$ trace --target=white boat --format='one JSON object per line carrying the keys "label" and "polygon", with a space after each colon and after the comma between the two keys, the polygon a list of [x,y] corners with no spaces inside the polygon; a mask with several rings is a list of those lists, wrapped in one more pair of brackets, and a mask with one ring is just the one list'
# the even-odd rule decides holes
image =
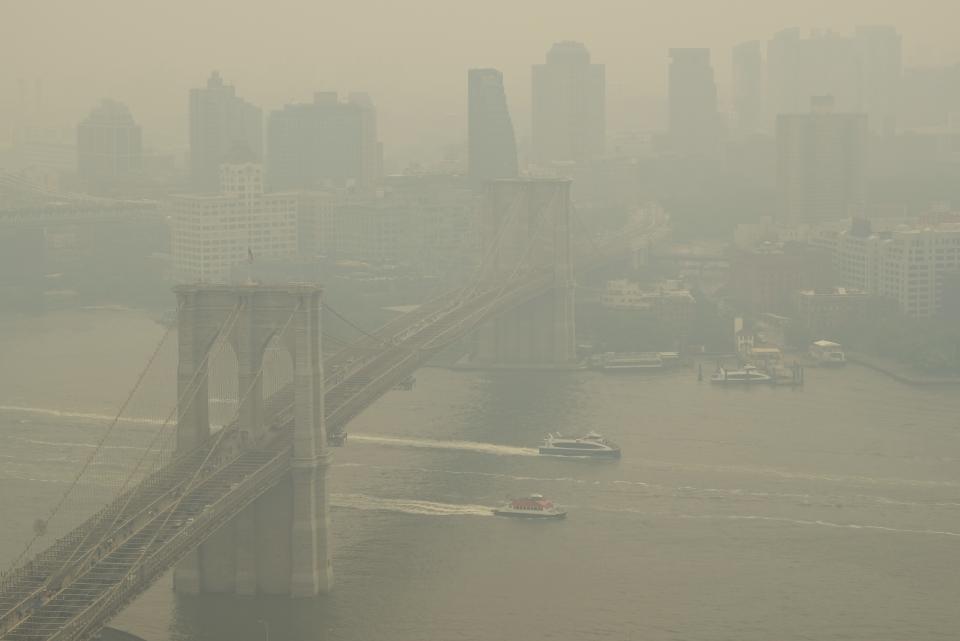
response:
{"label": "white boat", "polygon": [[558,519],[565,518],[567,511],[557,506],[539,494],[533,494],[528,497],[513,499],[507,505],[493,510],[494,515],[525,518]]}
{"label": "white boat", "polygon": [[818,340],[811,344],[809,352],[814,361],[820,366],[841,366],[846,364],[845,355],[840,344],[835,342],[824,340]]}
{"label": "white boat", "polygon": [[592,431],[582,437],[576,438],[563,437],[559,434],[548,434],[539,450],[540,455],[600,458],[619,458],[621,454],[619,446],[607,440],[599,434]]}
{"label": "white boat", "polygon": [[742,369],[736,370],[729,370],[723,367],[719,367],[711,377],[711,382],[725,384],[743,384],[768,383],[772,381],[772,377],[769,375],[760,371],[755,367],[751,365],[745,365]]}
{"label": "white boat", "polygon": [[602,370],[610,372],[627,371],[645,371],[658,370],[664,368],[664,363],[663,359],[659,353],[651,352],[636,353],[632,352],[621,353],[609,352],[602,355],[600,362],[600,366]]}

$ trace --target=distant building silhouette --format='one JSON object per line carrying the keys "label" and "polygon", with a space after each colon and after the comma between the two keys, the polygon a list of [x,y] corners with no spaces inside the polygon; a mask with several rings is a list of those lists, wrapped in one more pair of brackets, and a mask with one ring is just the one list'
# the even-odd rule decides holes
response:
{"label": "distant building silhouette", "polygon": [[815,32],[808,38],[802,37],[800,29],[792,28],[777,33],[768,45],[769,106],[775,123],[777,115],[802,113],[806,110],[813,96],[833,95],[837,110],[851,113],[860,112],[862,104],[860,88],[860,67],[856,45],[853,39],[831,32]]}
{"label": "distant building silhouette", "polygon": [[904,70],[900,102],[900,112],[903,116],[901,123],[905,130],[942,130],[950,127],[953,121],[960,124],[960,63],[944,67],[914,67]]}
{"label": "distant building silhouette", "polygon": [[545,164],[560,161],[584,161],[599,157],[604,153],[606,132],[605,99],[605,66],[591,62],[590,54],[582,43],[569,41],[554,44],[547,55],[545,64],[534,65],[532,69],[532,134],[533,156],[536,162]]}
{"label": "distant building silhouette", "polygon": [[960,63],[943,67],[916,67],[905,69],[902,78],[900,108],[902,128],[909,130],[941,130],[949,128],[954,121],[960,125]]}
{"label": "distant building silhouette", "polygon": [[105,99],[77,126],[77,167],[80,178],[95,192],[107,189],[140,173],[142,166],[142,151],[141,128],[134,120],[127,106],[119,102]]}
{"label": "distant building silhouette", "polygon": [[764,108],[764,64],[762,43],[758,41],[748,41],[733,47],[732,57],[733,107],[737,132],[745,134],[755,133],[764,130],[763,112]]}
{"label": "distant building silhouette", "polygon": [[833,98],[820,97],[813,100],[811,112],[806,114],[782,114],[778,117],[777,136],[778,158],[778,187],[780,202],[779,223],[786,226],[811,224],[861,215],[864,207],[864,180],[865,150],[867,135],[867,117],[862,114],[833,113]]}
{"label": "distant building silhouette", "polygon": [[478,184],[491,179],[518,177],[517,151],[514,130],[505,95],[502,73],[495,69],[470,69],[468,73],[468,173],[473,183]]}
{"label": "distant building silhouette", "polygon": [[896,132],[902,79],[902,47],[901,36],[893,26],[878,25],[857,27],[855,38],[861,65],[861,90],[862,110],[868,114],[870,130],[887,135],[892,135]]}
{"label": "distant building silhouette", "polygon": [[238,97],[232,85],[225,85],[219,73],[215,71],[211,75],[205,88],[190,89],[189,99],[190,123],[190,171],[192,189],[202,192],[215,192],[218,188],[220,167],[237,147],[246,147],[257,161],[261,161],[263,151],[262,110]]}
{"label": "distant building silhouette", "polygon": [[824,95],[834,96],[838,112],[867,114],[870,129],[876,132],[890,134],[895,132],[902,74],[901,37],[893,26],[859,26],[853,36],[844,36],[831,32],[814,31],[809,37],[802,37],[800,29],[794,28],[779,32],[769,41],[767,53],[768,85],[767,107],[774,121],[778,114],[799,112],[805,109],[812,97]]}
{"label": "distant building silhouette", "polygon": [[271,189],[309,189],[330,186],[356,186],[366,188],[374,187],[380,178],[381,153],[377,135],[376,110],[368,95],[358,93],[350,94],[348,101],[340,101],[336,92],[317,92],[312,103],[289,104],[269,115],[267,130],[267,182]]}
{"label": "distant building silhouette", "polygon": [[719,140],[720,123],[717,105],[717,92],[714,74],[710,61],[710,50],[697,48],[679,49],[670,49],[669,84],[669,133],[675,149],[683,153],[708,154],[716,151]]}

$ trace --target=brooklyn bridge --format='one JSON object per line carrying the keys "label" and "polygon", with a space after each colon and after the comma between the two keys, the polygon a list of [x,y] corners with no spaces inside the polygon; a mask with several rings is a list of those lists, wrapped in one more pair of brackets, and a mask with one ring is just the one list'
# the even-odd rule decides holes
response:
{"label": "brooklyn bridge", "polygon": [[[584,272],[664,233],[667,218],[655,208],[638,213],[621,233],[604,240],[573,234],[568,180],[502,180],[489,185],[481,217],[481,263],[472,282],[405,313],[375,331],[366,331],[337,351],[323,350],[325,302],[321,285],[311,283],[263,284],[252,280],[235,284],[192,284],[175,287],[178,323],[163,336],[123,405],[61,499],[38,519],[33,536],[0,583],[0,634],[4,640],[28,641],[85,639],[93,635],[147,587],[172,568],[176,590],[187,593],[216,592],[310,596],[332,589],[327,479],[331,447],[345,443],[349,421],[392,389],[405,385],[415,371],[447,346],[466,340],[471,360],[480,366],[575,367],[575,271]],[[163,345],[175,343],[177,358],[176,400],[151,422],[152,442],[116,484],[110,499],[57,539],[57,519],[80,497],[85,478],[95,473],[93,462],[121,431],[116,429],[149,383]],[[234,415],[220,426],[211,424],[211,370],[221,352],[232,352],[236,362]],[[286,376],[269,372],[265,365],[267,352],[283,354],[291,365]]]}

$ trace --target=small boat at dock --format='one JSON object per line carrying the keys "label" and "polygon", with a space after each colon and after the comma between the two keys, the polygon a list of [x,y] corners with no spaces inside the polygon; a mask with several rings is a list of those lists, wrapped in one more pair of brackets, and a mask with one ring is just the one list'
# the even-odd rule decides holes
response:
{"label": "small boat at dock", "polygon": [[772,381],[772,377],[751,365],[745,365],[740,369],[734,370],[730,370],[720,366],[711,377],[711,382],[721,384],[746,384],[769,383]]}

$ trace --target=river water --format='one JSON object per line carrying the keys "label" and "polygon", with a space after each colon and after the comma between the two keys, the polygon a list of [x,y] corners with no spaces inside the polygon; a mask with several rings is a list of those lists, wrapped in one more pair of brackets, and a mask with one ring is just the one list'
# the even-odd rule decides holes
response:
{"label": "river water", "polygon": [[[302,602],[277,598],[177,597],[167,576],[118,617],[114,625],[152,639],[256,641],[355,640],[701,640],[954,640],[960,636],[960,449],[957,388],[921,389],[903,385],[874,372],[853,366],[840,370],[808,369],[805,388],[728,389],[699,382],[691,369],[660,376],[612,376],[591,372],[540,373],[421,370],[414,391],[392,392],[351,424],[351,443],[336,451],[330,475],[335,586],[333,594]],[[142,366],[163,329],[133,310],[92,310],[0,319],[0,565],[6,566],[23,547],[35,518],[41,518],[65,488]],[[533,449],[548,430],[575,433],[595,428],[622,445],[624,458],[616,463],[538,458]],[[488,515],[506,496],[542,492],[570,509],[564,522],[519,522]],[[115,438],[116,460],[102,462],[102,489],[94,482],[86,491],[95,500],[156,426],[129,422]],[[173,361],[165,359],[167,390],[173,385]]]}

